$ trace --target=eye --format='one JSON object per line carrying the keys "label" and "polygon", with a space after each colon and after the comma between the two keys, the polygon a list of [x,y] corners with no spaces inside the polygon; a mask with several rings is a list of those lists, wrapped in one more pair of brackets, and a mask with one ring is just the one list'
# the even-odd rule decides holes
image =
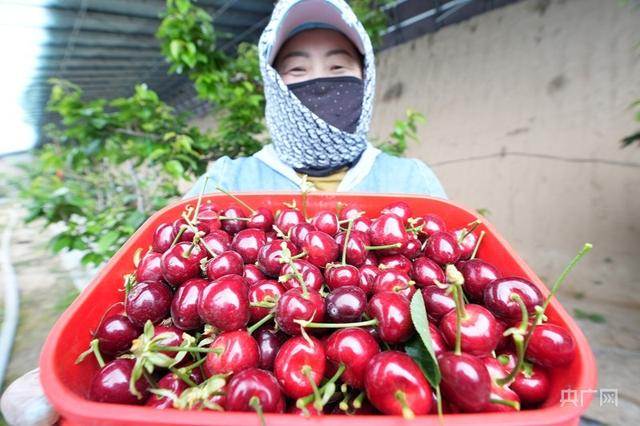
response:
{"label": "eye", "polygon": [[332,72],[334,70],[339,70],[345,68],[341,65],[334,65],[332,66],[331,67]]}
{"label": "eye", "polygon": [[298,66],[296,67],[292,67],[294,68],[289,69],[289,72],[303,72],[306,70],[302,67]]}

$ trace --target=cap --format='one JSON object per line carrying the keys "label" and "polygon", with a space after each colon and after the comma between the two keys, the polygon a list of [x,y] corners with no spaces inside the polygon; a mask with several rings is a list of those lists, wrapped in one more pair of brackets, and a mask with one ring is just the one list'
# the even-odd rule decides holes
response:
{"label": "cap", "polygon": [[357,20],[349,22],[345,19],[349,16],[330,0],[301,0],[292,4],[281,19],[275,31],[275,41],[271,47],[268,58],[269,64],[272,64],[280,49],[285,42],[295,35],[303,31],[314,29],[329,29],[337,31],[343,34],[354,44],[361,54],[365,54],[365,45],[356,28]]}

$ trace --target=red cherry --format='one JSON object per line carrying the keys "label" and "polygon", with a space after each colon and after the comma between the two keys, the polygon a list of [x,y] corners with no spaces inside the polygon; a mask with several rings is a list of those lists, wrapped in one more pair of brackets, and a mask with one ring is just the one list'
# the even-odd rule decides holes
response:
{"label": "red cherry", "polygon": [[137,283],[129,292],[126,297],[125,307],[127,316],[132,323],[138,327],[144,327],[144,325],[149,319],[154,325],[159,323],[168,316],[173,296],[171,289],[165,283],[158,281],[150,281],[146,282]]}
{"label": "red cherry", "polygon": [[103,320],[96,331],[95,336],[99,341],[99,348],[102,353],[110,355],[114,355],[128,350],[131,346],[132,341],[141,334],[142,328],[135,325],[131,322],[129,318],[123,315],[118,314],[107,317]]}
{"label": "red cherry", "polygon": [[390,344],[396,344],[404,342],[410,338],[414,331],[409,310],[409,299],[398,293],[392,292],[382,292],[375,294],[369,301],[366,310],[369,317],[377,320],[377,326],[379,337],[384,341]]}
{"label": "red cherry", "polygon": [[236,251],[230,250],[224,252],[209,260],[206,265],[206,273],[209,280],[213,281],[225,275],[233,274],[236,275],[242,275],[244,270],[244,265],[243,258]]}
{"label": "red cherry", "polygon": [[552,368],[566,366],[572,362],[576,355],[576,345],[574,340],[570,333],[565,329],[557,325],[547,323],[539,325],[535,328],[531,336],[526,352],[526,358],[543,367]]}
{"label": "red cherry", "polygon": [[[346,262],[351,265],[358,267],[364,263],[367,256],[367,251],[365,247],[368,243],[368,235],[352,230],[350,234],[348,244],[347,242]],[[344,249],[344,242],[346,235],[345,231],[337,234],[336,239],[335,239],[339,246],[339,253],[342,253]]]}
{"label": "red cherry", "polygon": [[375,339],[365,330],[358,328],[347,328],[340,329],[331,334],[326,341],[326,354],[329,365],[329,375],[332,375],[342,362],[345,366],[345,370],[340,379],[353,388],[360,389],[364,387],[364,377],[370,359],[380,351],[378,344]]}
{"label": "red cherry", "polygon": [[204,322],[212,325],[220,330],[225,331],[237,330],[246,327],[250,316],[248,290],[246,283],[242,277],[237,275],[225,275],[212,282],[205,287],[198,302],[198,313]]}
{"label": "red cherry", "polygon": [[291,236],[291,241],[298,247],[302,247],[303,244],[309,232],[314,231],[318,231],[314,225],[304,222],[306,223],[300,223],[292,227],[290,232]]}
{"label": "red cherry", "polygon": [[301,223],[305,222],[304,216],[300,210],[292,208],[285,208],[276,214],[275,225],[286,235],[288,234],[290,229],[294,226]]}
{"label": "red cherry", "polygon": [[325,299],[325,303],[326,315],[332,322],[343,323],[359,321],[366,307],[367,301],[366,295],[363,290],[358,287],[352,286],[346,286],[337,288],[329,293]]}
{"label": "red cherry", "polygon": [[198,312],[198,301],[204,289],[210,283],[203,279],[196,278],[188,281],[178,288],[173,298],[171,305],[171,314],[172,320],[175,326],[183,330],[193,330],[198,328],[202,325],[202,321]]}
{"label": "red cherry", "polygon": [[135,382],[135,387],[141,395],[141,399],[129,392],[129,383],[135,362],[133,359],[126,359],[122,358],[113,360],[104,366],[94,377],[89,390],[89,399],[93,401],[117,404],[135,404],[139,405],[144,403],[148,394],[148,382],[143,376]]}
{"label": "red cherry", "polygon": [[438,328],[434,324],[430,322],[429,325],[429,329],[432,340],[433,347],[434,353],[437,358],[448,351],[448,347]]}
{"label": "red cherry", "polygon": [[410,300],[416,290],[408,275],[398,270],[388,270],[380,273],[374,281],[374,286],[373,290],[374,294],[387,291],[394,292],[401,294]]}
{"label": "red cherry", "polygon": [[445,275],[441,267],[437,263],[425,256],[417,258],[413,261],[411,275],[412,279],[416,282],[416,286],[421,287],[428,286],[432,286],[436,284],[436,282],[445,283],[446,279]]}
{"label": "red cherry", "polygon": [[275,357],[281,346],[288,337],[284,334],[280,332],[277,332],[266,326],[263,326],[256,331],[253,335],[259,347],[260,357],[258,367],[267,370],[272,370]]}
{"label": "red cherry", "polygon": [[483,362],[478,358],[472,355],[464,353],[457,355],[450,352],[441,355],[438,359],[441,375],[441,382],[440,384],[443,396],[448,401],[466,412],[479,412],[483,410],[489,402],[491,390],[491,380],[488,372]]}
{"label": "red cherry", "polygon": [[197,245],[194,246],[190,243],[184,242],[180,242],[170,249],[164,252],[161,259],[161,266],[164,279],[170,284],[174,286],[178,286],[185,282],[189,279],[198,277],[200,272],[200,261],[206,257],[206,251]]}
{"label": "red cherry", "polygon": [[515,404],[517,404],[517,407],[503,404],[490,402],[482,411],[485,412],[512,412],[519,411],[520,403],[520,399],[517,393],[505,386],[500,386],[493,382],[491,384],[491,389],[490,398],[505,401],[510,401]]}
{"label": "red cherry", "polygon": [[376,278],[381,272],[377,266],[373,265],[364,265],[359,268],[360,274],[359,287],[368,295],[373,294],[374,283]]}
{"label": "red cherry", "polygon": [[422,293],[429,319],[434,322],[439,323],[442,317],[456,307],[455,302],[451,294],[447,294],[446,289],[442,289],[434,285],[433,285],[422,288]]}
{"label": "red cherry", "polygon": [[136,282],[149,281],[159,281],[163,279],[161,264],[161,253],[149,252],[142,257],[136,269]]}
{"label": "red cherry", "polygon": [[262,280],[266,279],[265,275],[262,272],[256,265],[252,264],[246,264],[243,271],[242,275],[248,285],[252,285]]}
{"label": "red cherry", "polygon": [[456,237],[448,232],[436,232],[430,236],[426,243],[424,253],[428,257],[440,265],[453,264],[460,258],[460,251]]}
{"label": "red cherry", "polygon": [[357,286],[360,281],[360,271],[354,266],[350,265],[330,264],[325,270],[325,275],[327,286],[332,290],[340,287],[349,286]]}
{"label": "red cherry", "polygon": [[533,365],[530,374],[524,371],[519,373],[509,387],[518,394],[523,406],[528,407],[534,407],[540,405],[549,397],[550,389],[550,379],[548,373],[544,368]]}
{"label": "red cherry", "polygon": [[[250,286],[249,289],[248,296],[250,304],[264,302],[270,300],[274,302],[274,305],[285,292],[284,287],[274,280],[263,280]],[[270,313],[271,309],[266,307],[250,306],[250,321],[253,323],[258,321],[266,316]]]}
{"label": "red cherry", "polygon": [[317,322],[322,322],[325,314],[324,300],[320,294],[315,290],[309,288],[306,297],[301,288],[293,288],[286,291],[280,298],[276,306],[275,317],[277,323],[282,331],[290,335],[297,335],[301,334],[301,325],[295,322],[297,320],[311,320]]}
{"label": "red cherry", "polygon": [[265,244],[259,251],[257,265],[264,274],[270,277],[278,277],[283,264],[279,262],[282,257],[282,249],[281,245],[284,243],[292,255],[297,255],[299,252],[298,248],[291,242],[279,240],[275,240]]}
{"label": "red cherry", "polygon": [[378,266],[380,270],[394,270],[399,271],[407,275],[407,276],[411,274],[412,266],[412,262],[408,258],[403,255],[398,254],[398,255],[385,256],[380,258]]}
{"label": "red cherry", "polygon": [[274,223],[274,217],[273,213],[269,208],[259,207],[252,213],[247,224],[247,228],[259,229],[265,232],[270,231]]}
{"label": "red cherry", "polygon": [[[246,228],[247,224],[247,220],[228,219],[222,221],[221,229],[225,231],[232,236],[241,230]],[[248,218],[245,210],[238,206],[233,205],[223,211],[221,215],[227,218]]]}
{"label": "red cherry", "polygon": [[418,219],[422,219],[416,223],[416,226],[423,225],[421,230],[421,234],[427,237],[429,237],[437,232],[443,232],[447,230],[446,225],[443,219],[439,216],[435,214],[426,214]]}
{"label": "red cherry", "polygon": [[322,231],[331,236],[335,236],[339,229],[338,219],[335,213],[326,210],[322,210],[317,213],[311,219],[311,224],[315,226],[318,231]]}
{"label": "red cherry", "polygon": [[252,264],[256,262],[260,248],[266,244],[266,235],[264,231],[260,229],[248,228],[238,232],[234,237],[230,247],[241,256],[245,264]]}
{"label": "red cherry", "polygon": [[218,374],[234,374],[246,369],[257,367],[259,360],[259,348],[257,343],[249,333],[243,330],[223,333],[217,336],[209,347],[218,351],[207,353],[206,359],[203,365],[206,373],[208,377]]}
{"label": "red cherry", "polygon": [[407,225],[409,219],[412,215],[411,208],[406,202],[402,201],[398,201],[387,204],[381,211],[381,215],[394,214],[400,218],[405,225]]}
{"label": "red cherry", "polygon": [[297,288],[303,286],[295,275],[293,269],[295,267],[300,274],[307,287],[319,291],[322,287],[324,280],[323,275],[319,268],[306,260],[302,259],[297,259],[293,261],[294,267],[288,264],[283,264],[279,275],[279,279],[282,283],[285,289]]}
{"label": "red cherry", "polygon": [[406,414],[407,407],[415,415],[428,414],[431,408],[431,389],[423,373],[413,359],[405,353],[396,351],[385,351],[374,356],[368,364],[364,379],[366,395],[375,408],[385,414]]}
{"label": "red cherry", "polygon": [[347,205],[340,210],[339,215],[339,220],[344,221],[351,219],[355,219],[364,215],[366,212],[359,207],[355,205]]}
{"label": "red cherry", "polygon": [[309,341],[303,337],[297,336],[291,338],[284,343],[276,356],[274,364],[274,372],[277,379],[281,386],[284,393],[291,398],[299,398],[311,394],[313,391],[311,384],[319,385],[324,376],[326,365],[326,357],[324,348],[321,342],[317,339],[313,337],[308,337]]}
{"label": "red cherry", "polygon": [[320,231],[310,231],[302,245],[303,249],[307,254],[306,260],[320,268],[324,268],[327,263],[334,262],[338,256],[338,245],[330,235]]}
{"label": "red cherry", "polygon": [[412,235],[410,235],[404,251],[402,254],[409,259],[414,259],[421,255],[422,249],[422,244],[419,239]]}
{"label": "red cherry", "polygon": [[215,230],[203,237],[203,243],[201,243],[201,247],[206,253],[205,244],[216,256],[230,249],[231,238],[228,233],[222,230]]}
{"label": "red cherry", "polygon": [[514,322],[523,320],[520,305],[515,301],[510,298],[513,293],[518,294],[526,306],[529,313],[533,313],[536,305],[542,306],[543,301],[543,297],[541,292],[529,281],[525,279],[516,277],[507,277],[494,280],[485,287],[483,297],[485,306],[493,312],[497,316],[508,321]]}
{"label": "red cherry", "polygon": [[[160,379],[157,384],[157,389],[167,390],[178,396],[190,386],[173,373],[169,372]],[[173,400],[168,397],[151,394],[145,404],[147,406],[159,409],[173,408]]]}
{"label": "red cherry", "polygon": [[464,288],[465,294],[467,294],[471,301],[482,302],[484,289],[491,282],[501,276],[498,270],[490,263],[480,259],[472,259],[463,263],[459,269],[463,276],[464,280]]}
{"label": "red cherry", "polygon": [[[494,316],[485,308],[479,305],[469,304],[464,307],[466,314],[460,321],[461,345],[462,351],[477,356],[482,356],[490,354],[495,348],[501,336],[501,330],[498,326]],[[445,339],[452,348],[455,343],[456,327],[456,314],[455,309],[450,311],[442,317],[439,328]]]}
{"label": "red cherry", "polygon": [[255,368],[251,368],[242,371],[234,375],[228,383],[226,394],[226,400],[225,411],[255,411],[255,407],[252,403],[252,398],[257,398],[260,407],[263,412],[272,413],[280,413],[284,412],[285,402],[277,380],[270,372]]}
{"label": "red cherry", "polygon": [[166,223],[161,223],[156,229],[154,233],[152,245],[152,251],[159,253],[163,253],[170,248],[176,236],[176,234],[173,228],[172,224]]}
{"label": "red cherry", "polygon": [[[466,234],[466,235],[459,244],[460,254],[460,259],[465,259],[465,260],[470,258],[477,244],[478,238],[473,232]],[[451,231],[457,240],[467,231],[463,228],[459,229],[453,230]]]}
{"label": "red cherry", "polygon": [[373,246],[384,246],[388,245],[399,244],[399,248],[392,248],[380,250],[380,255],[386,255],[401,254],[404,250],[408,241],[408,236],[401,218],[392,214],[385,214],[372,221],[369,231],[369,236]]}

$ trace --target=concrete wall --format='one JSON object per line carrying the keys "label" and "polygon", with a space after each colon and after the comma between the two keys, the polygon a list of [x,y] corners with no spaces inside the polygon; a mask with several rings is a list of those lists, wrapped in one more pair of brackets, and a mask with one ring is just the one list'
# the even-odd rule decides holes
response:
{"label": "concrete wall", "polygon": [[[607,324],[582,323],[597,355],[617,350],[637,352],[640,348],[636,327],[640,322],[640,296],[637,291],[640,269],[640,147],[620,148],[619,140],[637,130],[629,105],[640,96],[640,3],[596,0],[537,1],[529,0],[510,5],[378,54],[378,94],[372,134],[386,135],[408,107],[424,113],[428,121],[419,128],[421,144],[412,146],[409,154],[430,163],[452,199],[472,208],[489,208],[488,218],[541,277],[552,282],[585,241],[596,247],[567,283],[560,297],[571,312],[574,308],[605,315]],[[606,373],[617,366],[601,365],[601,386],[620,387],[623,374]],[[621,425],[620,413],[605,413],[605,419]],[[636,371],[640,363],[630,356],[617,364],[628,362]],[[637,394],[630,385],[626,395],[638,404]],[[603,411],[591,408],[597,418]]]}

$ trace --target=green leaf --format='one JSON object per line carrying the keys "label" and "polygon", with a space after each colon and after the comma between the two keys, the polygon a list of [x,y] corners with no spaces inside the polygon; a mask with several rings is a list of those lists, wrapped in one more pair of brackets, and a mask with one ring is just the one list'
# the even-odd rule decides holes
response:
{"label": "green leaf", "polygon": [[181,178],[184,173],[184,169],[182,165],[179,161],[173,160],[171,160],[164,164],[164,166],[165,170],[171,175],[176,178]]}
{"label": "green leaf", "polygon": [[97,243],[101,251],[105,252],[109,250],[114,243],[119,239],[120,233],[116,231],[111,231],[101,236]]}
{"label": "green leaf", "polygon": [[441,379],[441,375],[433,347],[433,343],[429,329],[429,324],[426,309],[421,291],[417,291],[412,298],[410,306],[411,319],[418,334],[419,338],[416,337],[405,346],[405,351],[418,363],[429,382],[433,387],[437,387]]}

